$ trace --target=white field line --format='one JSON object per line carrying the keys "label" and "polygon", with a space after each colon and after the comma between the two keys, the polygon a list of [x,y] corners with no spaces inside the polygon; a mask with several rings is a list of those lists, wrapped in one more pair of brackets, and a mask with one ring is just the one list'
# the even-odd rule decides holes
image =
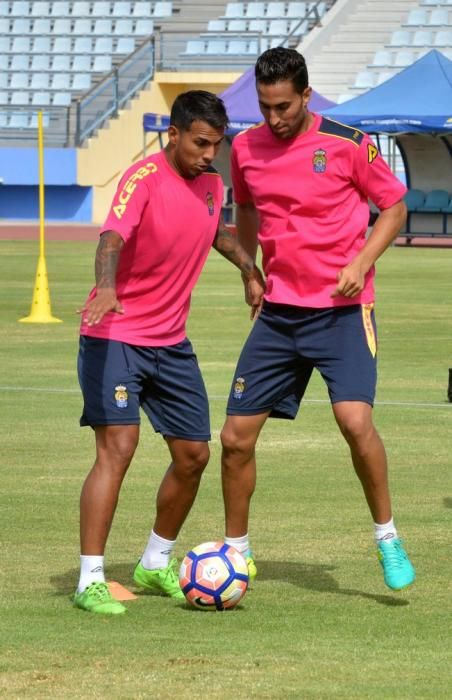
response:
{"label": "white field line", "polygon": [[[76,389],[28,387],[0,386],[0,393],[11,391],[28,393],[33,392],[44,394],[58,393],[65,394],[80,394],[80,389]],[[383,401],[376,401],[374,405],[382,406],[412,408],[443,408],[452,409],[452,404],[445,401],[442,403],[416,402],[392,401]],[[303,399],[303,403],[320,404],[330,404],[329,400],[325,399]],[[228,395],[209,395],[209,400],[220,401],[227,401]]]}

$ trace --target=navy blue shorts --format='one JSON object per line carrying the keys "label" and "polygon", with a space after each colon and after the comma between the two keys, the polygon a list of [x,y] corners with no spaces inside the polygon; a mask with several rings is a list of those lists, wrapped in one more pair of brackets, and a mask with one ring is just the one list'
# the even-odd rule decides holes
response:
{"label": "navy blue shorts", "polygon": [[120,425],[140,424],[139,407],[144,410],[155,430],[165,436],[200,441],[210,440],[210,425],[208,399],[196,356],[188,339],[173,346],[157,347],[144,347],[131,345],[118,341],[81,336],[78,363],[78,373],[84,401],[84,408],[80,422],[81,426]]}
{"label": "navy blue shorts", "polygon": [[327,385],[331,402],[348,401],[360,401],[373,405],[376,387],[376,327],[372,304],[322,309],[303,308],[265,302],[261,313],[256,321],[240,355],[230,393],[227,408],[227,415],[254,415],[270,411],[271,417],[294,419],[314,368],[320,372]]}

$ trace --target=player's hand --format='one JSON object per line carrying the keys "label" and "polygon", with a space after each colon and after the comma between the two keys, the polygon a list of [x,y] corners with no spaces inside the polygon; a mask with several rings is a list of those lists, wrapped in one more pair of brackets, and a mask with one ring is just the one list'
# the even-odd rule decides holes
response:
{"label": "player's hand", "polygon": [[255,266],[253,271],[247,279],[243,278],[245,289],[245,302],[251,307],[250,316],[250,320],[255,320],[258,316],[261,310],[264,298],[264,295],[266,287],[264,279],[261,272],[257,266]]}
{"label": "player's hand", "polygon": [[352,298],[358,295],[363,290],[365,282],[365,272],[359,264],[360,263],[352,262],[337,273],[336,279],[338,283],[335,289],[331,294],[332,298],[343,296],[348,298]]}
{"label": "player's hand", "polygon": [[113,289],[98,289],[96,295],[96,296],[83,307],[76,312],[83,315],[83,321],[89,326],[97,325],[102,319],[105,314],[111,311],[121,314],[125,313],[124,312],[123,308],[116,296],[116,291]]}

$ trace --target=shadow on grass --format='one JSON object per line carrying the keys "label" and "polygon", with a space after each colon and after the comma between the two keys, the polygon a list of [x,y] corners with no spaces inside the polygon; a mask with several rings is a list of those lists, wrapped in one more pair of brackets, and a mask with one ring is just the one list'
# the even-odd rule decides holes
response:
{"label": "shadow on grass", "polygon": [[331,573],[336,567],[327,565],[307,564],[300,562],[289,562],[265,561],[257,560],[259,581],[271,580],[289,583],[295,586],[313,591],[330,593],[348,596],[354,596],[364,598],[386,606],[404,606],[409,605],[409,601],[390,595],[371,594],[355,589],[341,588]]}
{"label": "shadow on grass", "polygon": [[444,507],[448,508],[452,508],[452,498],[450,497],[446,497],[443,499]]}
{"label": "shadow on grass", "polygon": [[[337,567],[327,565],[309,564],[297,562],[265,561],[257,560],[258,574],[257,586],[260,581],[278,581],[288,583],[298,587],[318,592],[360,597],[388,606],[405,606],[410,604],[408,600],[389,595],[380,595],[368,593],[354,589],[340,588],[336,580],[330,573]],[[126,563],[107,565],[106,572],[107,580],[117,581],[141,597],[149,597],[149,593],[138,592],[132,579],[134,564]],[[50,577],[50,580],[56,591],[57,596],[70,596],[74,591],[77,585],[79,574],[79,569],[75,568]],[[183,602],[180,607],[187,607]]]}

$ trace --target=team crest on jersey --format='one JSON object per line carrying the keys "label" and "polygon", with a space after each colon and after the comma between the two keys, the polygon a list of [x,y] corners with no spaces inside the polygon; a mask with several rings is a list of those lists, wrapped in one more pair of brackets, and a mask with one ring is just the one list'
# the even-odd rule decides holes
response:
{"label": "team crest on jersey", "polygon": [[211,216],[213,216],[215,211],[213,194],[211,192],[207,192],[206,196],[206,200],[209,214]]}
{"label": "team crest on jersey", "polygon": [[370,164],[374,161],[378,154],[378,149],[372,144],[368,144],[368,163]]}
{"label": "team crest on jersey", "polygon": [[326,157],[326,152],[322,149],[318,149],[314,151],[313,162],[313,168],[314,172],[318,173],[322,173],[326,171],[327,160]]}
{"label": "team crest on jersey", "polygon": [[122,385],[117,385],[115,388],[115,394],[114,394],[117,407],[120,408],[127,408],[128,404],[128,394],[126,386]]}
{"label": "team crest on jersey", "polygon": [[245,390],[245,379],[242,377],[237,377],[234,383],[233,394],[233,398],[237,400],[241,400],[242,397]]}

